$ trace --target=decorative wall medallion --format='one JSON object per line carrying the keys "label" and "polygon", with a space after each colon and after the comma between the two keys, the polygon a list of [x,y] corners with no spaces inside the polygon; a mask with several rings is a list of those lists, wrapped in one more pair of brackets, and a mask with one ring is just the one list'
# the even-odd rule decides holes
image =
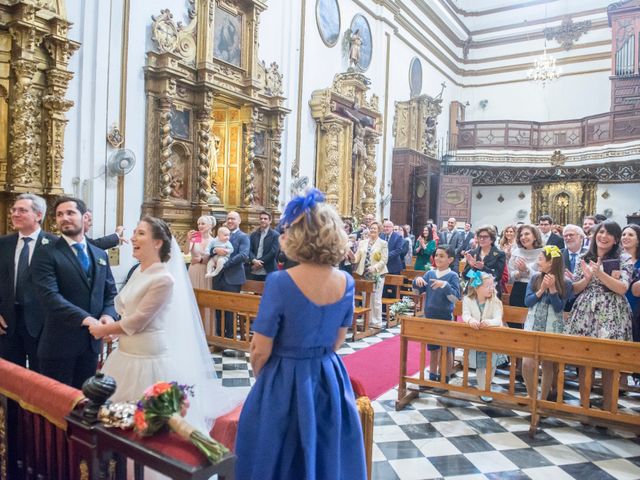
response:
{"label": "decorative wall medallion", "polygon": [[550,159],[551,164],[555,166],[560,166],[565,164],[566,160],[566,156],[562,154],[560,150],[555,150]]}
{"label": "decorative wall medallion", "polygon": [[609,194],[608,189],[604,191],[601,195],[602,198],[606,200],[606,199],[610,198],[611,195]]}
{"label": "decorative wall medallion", "polygon": [[426,192],[426,186],[424,182],[425,181],[420,181],[416,188],[416,194],[417,198],[423,198]]}
{"label": "decorative wall medallion", "polygon": [[216,5],[214,21],[214,49],[213,56],[218,59],[237,67],[241,67],[242,29],[242,15],[238,14],[234,14]]}
{"label": "decorative wall medallion", "polygon": [[152,16],[153,21],[152,28],[152,39],[156,42],[158,49],[161,53],[172,52],[176,47],[178,34],[176,26],[172,20],[173,16],[169,9],[164,9],[159,16]]}
{"label": "decorative wall medallion", "polygon": [[107,135],[107,140],[110,145],[114,148],[118,148],[124,143],[124,138],[121,133],[117,125],[113,124],[110,129]]}
{"label": "decorative wall medallion", "polygon": [[366,18],[362,14],[358,14],[353,17],[350,27],[345,36],[349,46],[349,54],[350,64],[358,70],[363,71],[367,70],[370,65],[372,57],[372,36],[369,24]]}
{"label": "decorative wall medallion", "polygon": [[483,198],[483,195],[479,190],[476,195],[476,198],[479,200]]}
{"label": "decorative wall medallion", "polygon": [[411,61],[410,65],[409,74],[410,95],[412,98],[420,95],[422,88],[423,79],[422,76],[422,67],[420,59],[415,56]]}
{"label": "decorative wall medallion", "polygon": [[551,40],[556,39],[565,50],[570,50],[573,46],[574,42],[577,42],[582,35],[588,32],[591,27],[591,21],[589,20],[574,23],[570,16],[566,16],[559,27],[553,27],[545,28],[543,32],[547,40]]}
{"label": "decorative wall medallion", "polygon": [[499,195],[497,199],[499,203],[505,202],[503,201],[505,200],[502,194],[499,194]]}
{"label": "decorative wall medallion", "polygon": [[525,193],[522,191],[518,194],[518,198],[522,200],[526,197]]}
{"label": "decorative wall medallion", "polygon": [[464,197],[464,193],[460,190],[448,190],[445,194],[444,198],[449,204],[454,205],[458,205],[463,202],[464,202],[465,198]]}
{"label": "decorative wall medallion", "polygon": [[316,21],[320,36],[325,45],[329,47],[335,46],[338,42],[341,26],[340,8],[339,7],[338,0],[316,0]]}

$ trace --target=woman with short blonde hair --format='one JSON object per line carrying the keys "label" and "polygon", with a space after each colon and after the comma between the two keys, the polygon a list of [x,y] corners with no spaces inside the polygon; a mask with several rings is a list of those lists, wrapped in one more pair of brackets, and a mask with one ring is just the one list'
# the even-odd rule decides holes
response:
{"label": "woman with short blonde hair", "polygon": [[313,188],[304,195],[295,198],[287,205],[281,221],[286,229],[280,238],[285,253],[301,263],[297,266],[268,274],[257,317],[252,325],[254,333],[251,344],[251,362],[256,381],[244,404],[237,431],[236,452],[237,457],[235,477],[239,480],[262,478],[295,479],[308,478],[365,480],[366,472],[362,432],[352,387],[345,368],[335,350],[342,346],[348,327],[352,324],[354,304],[354,282],[352,277],[334,267],[344,256],[347,246],[347,238],[341,219],[332,207],[324,203],[324,195]]}

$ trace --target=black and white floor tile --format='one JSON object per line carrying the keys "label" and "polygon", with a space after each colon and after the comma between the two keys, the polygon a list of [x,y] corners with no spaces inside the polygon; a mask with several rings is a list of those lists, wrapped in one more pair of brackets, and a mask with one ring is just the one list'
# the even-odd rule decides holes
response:
{"label": "black and white floor tile", "polygon": [[[529,437],[529,414],[485,404],[440,397],[423,393],[401,412],[394,411],[398,391],[394,388],[373,402],[375,417],[373,455],[373,480],[395,480],[450,479],[461,480],[492,479],[573,480],[625,480],[640,479],[640,437],[628,431],[598,428],[553,418],[542,419],[534,439]],[[246,354],[227,351],[213,355],[216,370],[224,385],[245,389],[247,393],[255,380]],[[400,329],[396,327],[356,342],[347,342],[337,351],[342,357],[398,334]],[[620,396],[619,408],[632,409],[640,413],[640,395]],[[577,401],[577,392],[567,387],[566,401]],[[496,377],[497,388],[508,382],[507,372]],[[524,392],[524,386],[519,384],[518,389]]]}

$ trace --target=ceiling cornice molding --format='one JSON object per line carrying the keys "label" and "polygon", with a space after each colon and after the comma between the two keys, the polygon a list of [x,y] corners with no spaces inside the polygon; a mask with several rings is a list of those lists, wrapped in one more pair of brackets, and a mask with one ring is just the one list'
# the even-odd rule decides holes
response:
{"label": "ceiling cornice molding", "polygon": [[[526,41],[544,39],[545,35],[543,30],[534,32],[518,34],[480,41],[472,41],[470,47],[473,48],[485,48]],[[607,19],[593,21],[590,31],[594,31],[600,29],[609,28]]]}
{"label": "ceiling cornice molding", "polygon": [[467,17],[475,17],[494,14],[517,9],[526,8],[543,4],[555,2],[559,0],[531,0],[517,4],[501,7],[497,7],[489,9],[476,11],[467,11],[458,7],[450,0],[444,0],[455,13]]}
{"label": "ceiling cornice molding", "polygon": [[571,13],[535,20],[511,24],[471,31],[470,34],[474,36],[505,30],[511,30],[536,25],[544,25],[559,22],[558,27],[566,17],[570,17],[575,20],[575,19],[583,17],[607,13],[607,8],[598,8],[600,9],[595,9]]}
{"label": "ceiling cornice molding", "polygon": [[[468,59],[463,62],[466,65],[480,64],[526,57],[536,57],[544,53],[544,49],[539,50],[533,50],[525,52],[521,52],[499,56],[487,57],[476,59]],[[609,47],[606,51],[610,52],[611,40],[602,40],[586,43],[578,44],[572,47],[572,51],[581,49],[594,48],[606,46]],[[565,48],[561,47],[547,48],[547,53],[562,53],[566,52]]]}

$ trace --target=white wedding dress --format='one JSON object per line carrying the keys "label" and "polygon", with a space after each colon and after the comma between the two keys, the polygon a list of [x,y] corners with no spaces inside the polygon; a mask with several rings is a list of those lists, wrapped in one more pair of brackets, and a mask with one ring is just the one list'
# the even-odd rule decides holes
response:
{"label": "white wedding dress", "polygon": [[111,400],[115,402],[122,402],[140,399],[148,386],[160,381],[175,381],[178,371],[173,367],[169,352],[169,347],[165,327],[166,323],[172,319],[167,319],[168,307],[173,298],[174,281],[164,263],[155,263],[142,272],[139,268],[134,272],[126,286],[115,299],[115,308],[121,318],[119,322],[125,334],[120,336],[118,349],[110,354],[102,370],[116,380],[117,388]]}
{"label": "white wedding dress", "polygon": [[245,394],[233,388],[224,388],[217,377],[206,340],[201,318],[180,249],[174,239],[172,243],[171,258],[167,263],[155,263],[143,271],[136,270],[115,300],[115,307],[120,316],[120,323],[124,332],[119,338],[119,348],[110,354],[102,370],[116,380],[117,388],[111,400],[115,402],[136,401],[140,399],[147,388],[157,382],[164,381],[193,386],[194,397],[189,399],[190,403],[186,418],[189,423],[208,435],[216,418],[232,410],[244,400]]}

